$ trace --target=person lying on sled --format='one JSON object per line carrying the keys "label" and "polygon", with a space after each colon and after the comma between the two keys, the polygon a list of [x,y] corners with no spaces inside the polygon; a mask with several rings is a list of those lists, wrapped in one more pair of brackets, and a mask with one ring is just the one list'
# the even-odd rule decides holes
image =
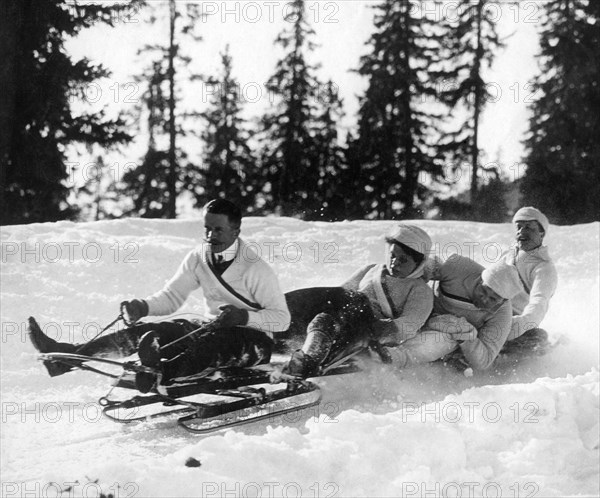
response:
{"label": "person lying on sled", "polygon": [[275,382],[286,376],[306,378],[315,375],[338,358],[365,349],[366,345],[398,344],[415,336],[430,315],[433,304],[432,291],[422,277],[427,255],[431,248],[431,239],[425,231],[413,225],[403,223],[396,226],[386,238],[386,264],[370,264],[358,270],[340,287],[332,287],[301,289],[287,293],[286,298],[292,314],[292,321],[288,335],[304,338],[301,348],[293,352],[289,361],[271,375],[271,380]]}
{"label": "person lying on sled", "polygon": [[511,329],[512,310],[510,299],[520,292],[522,288],[516,268],[501,260],[487,269],[467,257],[454,255],[443,261],[437,258],[431,258],[425,272],[426,279],[436,281],[433,313],[417,337],[407,340],[398,347],[385,349],[395,366],[401,368],[414,364],[432,362],[458,350],[473,370],[484,370],[490,368],[507,339]]}
{"label": "person lying on sled", "polygon": [[548,334],[539,326],[547,312],[549,306],[549,302],[557,287],[557,274],[555,266],[549,254],[547,246],[543,245],[543,240],[548,231],[549,221],[543,213],[534,207],[522,207],[515,214],[512,220],[516,230],[515,238],[517,243],[502,257],[507,263],[516,267],[523,287],[522,291],[511,299],[513,313],[511,330],[505,348],[506,352],[526,349],[542,351],[548,344]]}
{"label": "person lying on sled", "polygon": [[[121,304],[127,322],[134,323],[142,317],[171,314],[181,307],[193,290],[202,289],[209,318],[216,318],[210,325],[207,332],[189,334],[200,327],[199,323],[180,319],[169,321],[136,325],[115,333],[95,339],[85,344],[77,345],[56,342],[44,334],[34,319],[30,318],[29,336],[35,348],[42,353],[58,352],[73,353],[91,356],[128,356],[138,351],[142,364],[156,369],[157,375],[143,372],[136,374],[136,385],[140,391],[147,392],[158,382],[166,385],[173,379],[199,373],[207,368],[223,366],[245,367],[269,362],[273,344],[273,333],[287,330],[290,322],[290,314],[276,275],[270,266],[240,237],[241,211],[235,204],[223,199],[209,201],[203,210],[204,226],[204,242],[188,253],[175,274],[162,290],[143,300],[134,299]],[[71,367],[57,362],[46,361],[45,365],[52,377],[67,372]]]}

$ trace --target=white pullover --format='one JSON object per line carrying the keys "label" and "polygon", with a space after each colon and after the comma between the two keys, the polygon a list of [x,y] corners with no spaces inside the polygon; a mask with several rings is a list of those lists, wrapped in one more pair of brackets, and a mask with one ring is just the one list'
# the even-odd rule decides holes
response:
{"label": "white pullover", "polygon": [[237,253],[232,263],[220,276],[240,297],[233,294],[219,280],[208,264],[211,256],[209,245],[203,243],[188,253],[173,277],[168,281],[163,289],[146,298],[149,308],[149,315],[166,315],[174,312],[181,307],[192,291],[202,287],[207,310],[208,318],[214,318],[220,314],[219,305],[231,305],[248,311],[249,317],[246,326],[261,330],[272,337],[274,332],[286,331],[290,323],[290,314],[276,275],[271,267],[258,255],[253,247],[238,238],[239,242]]}

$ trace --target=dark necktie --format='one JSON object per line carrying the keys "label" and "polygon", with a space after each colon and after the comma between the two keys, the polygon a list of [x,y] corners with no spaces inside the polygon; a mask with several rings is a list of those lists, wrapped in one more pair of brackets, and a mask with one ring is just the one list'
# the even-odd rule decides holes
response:
{"label": "dark necktie", "polygon": [[230,266],[231,262],[232,261],[225,261],[223,256],[220,254],[213,254],[212,261],[213,259],[213,265],[217,273],[220,275]]}

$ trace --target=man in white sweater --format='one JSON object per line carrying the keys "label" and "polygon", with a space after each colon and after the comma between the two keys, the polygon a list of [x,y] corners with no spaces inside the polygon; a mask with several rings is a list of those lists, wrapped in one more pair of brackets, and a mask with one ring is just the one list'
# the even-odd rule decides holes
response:
{"label": "man in white sweater", "polygon": [[523,287],[521,291],[511,299],[513,313],[511,331],[508,338],[507,348],[526,347],[528,343],[531,347],[543,346],[547,340],[546,332],[538,328],[547,312],[549,306],[549,302],[557,287],[557,274],[555,266],[543,241],[549,227],[548,219],[544,214],[534,207],[523,207],[516,212],[513,218],[513,222],[516,228],[516,243],[508,252],[503,255],[503,260],[517,269]]}
{"label": "man in white sweater", "polygon": [[[290,314],[276,275],[269,265],[248,245],[239,237],[241,225],[241,210],[232,203],[223,199],[216,199],[206,205],[203,212],[205,234],[203,243],[189,252],[174,275],[161,290],[144,299],[135,299],[121,303],[121,309],[127,322],[136,323],[141,317],[168,315],[179,309],[194,290],[201,288],[204,296],[208,318],[213,320],[209,326],[202,327],[197,322],[182,320],[141,324],[91,341],[82,345],[58,343],[45,336],[34,319],[30,318],[30,339],[39,352],[65,352],[96,356],[128,356],[138,350],[142,363],[155,368],[158,375],[139,373],[136,380],[139,389],[145,393],[158,382],[166,385],[175,378],[190,375],[222,365],[243,367],[269,362],[273,343],[273,334],[288,329],[290,321]],[[50,362],[45,363],[51,376],[68,372],[69,367]]]}

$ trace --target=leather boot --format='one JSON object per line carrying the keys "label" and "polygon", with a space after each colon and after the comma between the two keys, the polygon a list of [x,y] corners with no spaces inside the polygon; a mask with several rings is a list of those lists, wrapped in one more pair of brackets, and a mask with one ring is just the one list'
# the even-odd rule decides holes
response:
{"label": "leather boot", "polygon": [[283,368],[283,373],[297,377],[306,378],[318,374],[320,366],[327,358],[333,344],[333,337],[335,325],[335,321],[331,315],[326,313],[319,313],[311,322],[308,327],[306,339],[301,349],[294,352],[288,363]]}
{"label": "leather boot", "polygon": [[[36,320],[32,317],[28,318],[28,335],[31,342],[35,349],[41,353],[76,353],[78,345],[58,342],[44,334]],[[51,377],[58,376],[68,372],[74,368],[64,363],[57,361],[44,360],[43,363]]]}

